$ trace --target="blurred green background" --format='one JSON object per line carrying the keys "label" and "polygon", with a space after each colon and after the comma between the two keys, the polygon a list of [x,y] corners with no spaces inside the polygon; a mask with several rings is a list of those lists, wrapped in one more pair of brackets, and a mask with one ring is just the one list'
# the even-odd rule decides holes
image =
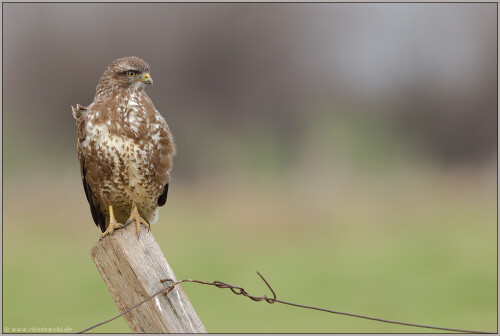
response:
{"label": "blurred green background", "polygon": [[[152,231],[179,279],[220,280],[244,287],[252,295],[270,294],[254,271],[263,273],[282,300],[399,321],[495,332],[497,327],[497,4],[198,4],[3,4],[3,328],[69,328],[75,332],[115,315],[117,310],[88,253],[100,234],[92,219],[81,185],[76,150],[76,129],[69,105],[91,103],[99,76],[114,58],[136,55],[150,63],[155,85],[147,89],[158,110],[165,116],[176,138],[178,153],[175,159],[169,199]],[[419,333],[432,331],[321,313],[275,304],[257,303],[216,288],[186,283],[183,287],[209,332],[244,332]],[[93,330],[97,332],[130,332],[122,318]]]}

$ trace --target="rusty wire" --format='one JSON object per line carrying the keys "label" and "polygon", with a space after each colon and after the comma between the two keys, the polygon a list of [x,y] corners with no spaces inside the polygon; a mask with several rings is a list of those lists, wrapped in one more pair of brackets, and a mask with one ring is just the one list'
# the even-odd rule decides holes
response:
{"label": "rusty wire", "polygon": [[[265,295],[261,297],[253,296],[247,293],[244,288],[219,281],[207,282],[202,281],[198,280],[186,279],[175,282],[173,284],[179,284],[185,282],[192,282],[197,283],[214,286],[218,288],[229,288],[234,294],[238,295],[242,295],[249,298],[254,301],[261,301],[265,300],[266,302],[271,304],[277,301],[275,292],[265,278],[258,272],[257,273],[265,283],[273,295],[273,298],[269,298]],[[169,281],[174,281],[171,279],[163,279],[159,281],[163,282]]]}
{"label": "rusty wire", "polygon": [[386,323],[437,330],[451,331],[456,332],[480,334],[494,334],[494,332],[475,331],[469,330],[430,326],[426,325],[403,322],[389,320],[366,316],[357,314],[349,313],[311,306],[308,306],[284,301],[277,299],[276,293],[265,278],[258,272],[257,273],[265,283],[273,295],[273,298],[270,298],[265,295],[260,297],[251,295],[242,287],[236,286],[220,281],[207,282],[199,280],[187,279],[176,281],[169,279],[160,279],[162,283],[169,281],[174,282],[169,286],[159,291],[135,305],[131,307],[119,314],[105,321],[99,323],[77,333],[83,333],[101,325],[105,324],[127,313],[148,301],[161,294],[167,295],[172,290],[179,284],[189,282],[212,286],[219,288],[229,288],[235,295],[242,295],[256,302],[263,301],[272,304],[276,302],[301,308],[327,312],[329,313],[342,315],[365,319]]}

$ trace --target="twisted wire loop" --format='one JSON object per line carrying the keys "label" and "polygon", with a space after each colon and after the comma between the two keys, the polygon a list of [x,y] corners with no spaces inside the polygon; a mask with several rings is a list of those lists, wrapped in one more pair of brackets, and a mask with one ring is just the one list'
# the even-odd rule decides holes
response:
{"label": "twisted wire loop", "polygon": [[168,281],[173,282],[169,286],[159,291],[135,305],[131,307],[119,314],[107,320],[90,327],[77,333],[82,333],[109,322],[127,313],[160,294],[167,295],[179,284],[186,282],[196,283],[213,286],[220,288],[229,288],[235,295],[242,295],[249,298],[254,301],[265,301],[271,304],[276,302],[301,308],[309,309],[331,313],[376,321],[393,324],[437,330],[442,330],[456,332],[480,334],[495,334],[495,332],[491,332],[477,331],[458,329],[439,327],[388,320],[378,318],[355,314],[337,311],[311,306],[302,305],[286,301],[278,300],[275,292],[265,278],[258,272],[257,273],[265,283],[274,296],[270,298],[265,295],[260,297],[248,294],[243,287],[236,286],[220,281],[206,282],[198,280],[187,279],[176,281],[172,279],[161,279],[160,282],[163,283]]}
{"label": "twisted wire loop", "polygon": [[164,279],[160,280],[162,283],[168,281],[172,281],[176,285],[185,282],[193,282],[208,285],[214,286],[218,288],[229,288],[234,294],[238,295],[242,295],[251,299],[251,300],[259,302],[265,300],[266,302],[271,304],[277,301],[276,294],[270,285],[264,277],[258,272],[257,273],[265,283],[273,295],[273,298],[269,298],[265,295],[261,297],[253,296],[248,293],[243,287],[236,286],[220,281],[206,282],[198,280],[186,279],[178,281],[174,281],[171,279]]}

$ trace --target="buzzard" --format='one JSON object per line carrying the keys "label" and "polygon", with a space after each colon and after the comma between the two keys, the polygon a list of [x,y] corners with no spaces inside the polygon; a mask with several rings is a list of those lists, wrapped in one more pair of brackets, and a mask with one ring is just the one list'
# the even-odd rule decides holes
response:
{"label": "buzzard", "polygon": [[144,90],[146,84],[153,84],[149,65],[138,57],[126,57],[118,59],[111,63],[100,78],[93,103],[86,107],[78,104],[72,108],[77,126],[77,147],[83,185],[94,222],[102,230],[102,237],[135,221],[138,234],[142,223],[149,230],[149,224],[157,221],[159,209],[166,201],[175,147],[173,138],[165,119],[161,116]]}

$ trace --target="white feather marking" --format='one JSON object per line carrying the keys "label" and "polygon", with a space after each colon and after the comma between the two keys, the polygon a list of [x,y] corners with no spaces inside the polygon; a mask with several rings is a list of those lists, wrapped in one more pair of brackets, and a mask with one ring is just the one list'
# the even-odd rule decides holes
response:
{"label": "white feather marking", "polygon": [[154,142],[158,142],[160,138],[160,132],[157,132],[153,134],[152,137],[151,137]]}
{"label": "white feather marking", "polygon": [[157,207],[153,212],[151,217],[149,221],[149,224],[156,224],[157,221],[159,216],[159,210],[161,210]]}

